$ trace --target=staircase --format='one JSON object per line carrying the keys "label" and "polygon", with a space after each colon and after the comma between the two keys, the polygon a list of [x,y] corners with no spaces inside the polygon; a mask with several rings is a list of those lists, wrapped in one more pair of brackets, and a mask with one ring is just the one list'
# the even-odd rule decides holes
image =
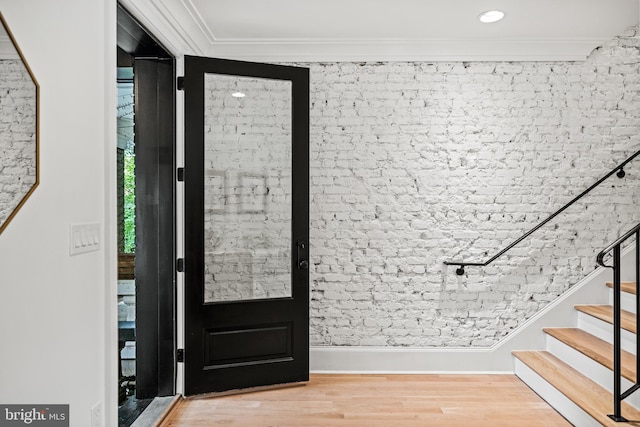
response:
{"label": "staircase", "polygon": [[[622,402],[622,414],[630,423],[617,423],[607,416],[613,413],[613,312],[612,305],[576,305],[577,328],[544,328],[546,339],[546,351],[515,351],[515,374],[568,420],[577,427],[590,426],[640,426],[640,390]],[[636,366],[635,283],[623,282],[621,286],[622,329],[621,333],[622,363],[622,391],[626,390],[636,383]],[[609,304],[613,302],[613,294],[610,290]],[[611,288],[613,284],[606,283]]]}
{"label": "staircase", "polygon": [[[601,251],[596,258],[598,266],[612,269],[613,283],[607,285],[616,289],[615,297],[610,290],[609,305],[576,305],[577,328],[545,328],[546,351],[514,351],[515,361],[515,373],[519,377],[569,421],[579,427],[589,426],[640,425],[640,382],[636,376],[636,370],[640,371],[640,365],[636,361],[636,352],[640,358],[640,344],[636,339],[636,310],[640,305],[640,300],[636,303],[636,283],[621,282],[623,265],[622,249],[634,248],[635,281],[640,283],[640,223]],[[621,179],[627,176],[623,168],[640,154],[639,150],[569,202],[490,258],[483,261],[447,260],[444,265],[457,266],[455,273],[460,276],[464,276],[466,267],[486,267],[555,218],[614,174]],[[625,265],[625,275],[631,273]]]}

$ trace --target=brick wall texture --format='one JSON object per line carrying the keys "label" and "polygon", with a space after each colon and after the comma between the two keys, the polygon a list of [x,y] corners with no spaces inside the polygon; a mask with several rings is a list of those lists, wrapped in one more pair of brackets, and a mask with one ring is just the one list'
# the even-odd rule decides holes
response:
{"label": "brick wall texture", "polygon": [[625,179],[612,178],[487,268],[469,267],[462,278],[442,264],[447,259],[483,261],[529,230],[640,148],[640,40],[635,27],[598,48],[583,62],[455,62],[319,63],[299,64],[311,68],[311,345],[327,346],[487,347],[493,345],[594,269],[598,250],[640,221],[640,158],[628,165]]}
{"label": "brick wall texture", "polygon": [[6,60],[0,60],[0,225],[3,224],[36,182],[36,87],[27,70],[20,60]]}

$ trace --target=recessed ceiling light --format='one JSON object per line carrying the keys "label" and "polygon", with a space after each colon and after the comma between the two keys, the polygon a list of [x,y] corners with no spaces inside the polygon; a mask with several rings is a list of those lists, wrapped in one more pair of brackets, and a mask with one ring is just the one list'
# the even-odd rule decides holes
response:
{"label": "recessed ceiling light", "polygon": [[232,93],[232,96],[238,98],[242,98],[246,96],[244,93],[237,91],[239,92],[236,92]]}
{"label": "recessed ceiling light", "polygon": [[479,15],[478,19],[482,22],[485,23],[491,23],[496,22],[504,18],[505,15],[504,12],[497,10],[491,10],[489,11],[483,12],[483,13]]}

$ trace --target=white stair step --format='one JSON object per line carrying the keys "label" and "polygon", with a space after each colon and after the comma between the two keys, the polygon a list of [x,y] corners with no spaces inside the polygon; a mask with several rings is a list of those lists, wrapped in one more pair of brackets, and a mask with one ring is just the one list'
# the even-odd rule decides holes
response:
{"label": "white stair step", "polygon": [[[520,378],[575,426],[611,426],[620,425],[606,416],[613,412],[613,350],[612,346],[613,338],[613,293],[612,288],[609,292],[609,305],[577,305],[577,328],[545,328],[546,338],[546,351],[529,351],[513,352],[515,359],[515,373]],[[637,320],[636,287],[634,282],[622,282],[621,287],[621,340],[623,368],[621,386],[623,392],[634,385],[636,377],[636,338]],[[623,402],[623,415],[633,421],[627,424],[640,426],[640,391],[633,394]],[[614,287],[609,282],[609,288]]]}
{"label": "white stair step", "polygon": [[[515,365],[515,374],[575,426],[613,426],[620,425],[606,416],[612,413],[613,403],[612,395],[602,387],[587,378],[568,364],[546,351],[519,351],[513,353],[516,358]],[[640,420],[640,412],[623,401],[621,414],[631,420]]]}
{"label": "white stair step", "polygon": [[[608,391],[613,393],[613,383],[614,377],[612,369],[611,354],[607,355],[606,366],[583,352],[551,335],[546,334],[546,350],[578,371],[586,377],[603,387]],[[625,401],[637,409],[640,409],[640,391],[629,397]],[[624,392],[634,384],[626,378],[622,378],[621,383],[621,387]],[[633,372],[626,376],[633,377]],[[635,358],[632,363],[635,364]]]}
{"label": "white stair step", "polygon": [[583,410],[564,394],[550,384],[541,376],[519,359],[515,357],[515,365],[514,370],[515,374],[537,394],[554,408],[559,413],[575,426],[594,427],[602,427],[599,423],[585,411]]}
{"label": "white stair step", "polygon": [[[578,311],[577,327],[601,339],[610,343],[613,343],[613,325],[609,322],[593,316],[582,311]],[[621,329],[621,348],[635,355],[636,351],[636,335],[635,333],[625,329]],[[581,307],[586,307],[584,306],[576,306],[576,308]]]}
{"label": "white stair step", "polygon": [[[621,296],[620,300],[622,309],[632,313],[636,313],[636,303],[635,298],[636,298],[634,293],[629,293],[624,291],[621,292]],[[608,301],[609,305],[613,305],[613,290],[611,287],[609,290],[609,299]]]}

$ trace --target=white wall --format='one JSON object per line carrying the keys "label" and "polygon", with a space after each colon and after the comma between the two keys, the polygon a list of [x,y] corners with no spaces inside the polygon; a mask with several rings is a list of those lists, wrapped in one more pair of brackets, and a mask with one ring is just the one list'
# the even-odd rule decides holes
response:
{"label": "white wall", "polygon": [[[40,185],[0,237],[0,388],[0,403],[70,404],[71,426],[90,427],[90,409],[100,401],[107,409],[103,422],[107,425],[117,425],[115,387],[117,350],[115,327],[111,327],[115,307],[115,146],[115,0],[34,0],[27,3],[8,0],[0,0],[0,8],[40,85]],[[103,247],[98,251],[76,256],[69,256],[69,224],[86,222],[101,223]]]}

